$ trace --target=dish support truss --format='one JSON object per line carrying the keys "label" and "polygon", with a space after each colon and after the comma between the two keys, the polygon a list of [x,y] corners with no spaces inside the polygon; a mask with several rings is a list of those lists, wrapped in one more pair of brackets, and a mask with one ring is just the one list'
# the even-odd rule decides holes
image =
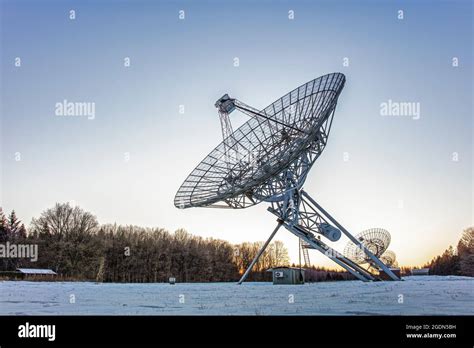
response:
{"label": "dish support truss", "polygon": [[[335,107],[309,148],[279,176],[279,180],[270,181],[265,189],[270,192],[274,191],[276,195],[263,199],[272,204],[267,210],[277,216],[278,224],[270,236],[259,251],[239,281],[238,285],[244,281],[277,232],[282,226],[299,238],[306,249],[314,249],[319,251],[358,279],[366,282],[376,280],[376,276],[356,263],[335,250],[321,240],[316,234],[323,235],[331,241],[337,241],[343,233],[365,253],[372,264],[377,265],[382,270],[393,280],[400,280],[381,260],[372,253],[358,240],[325,210],[302,188],[308,172],[325,147],[331,126]],[[225,136],[233,133],[228,115],[235,107],[253,117],[263,117],[256,110],[235,99],[231,99],[229,106],[232,110],[225,112],[221,109],[220,116],[223,134]],[[283,184],[286,189],[282,192],[281,188]],[[257,198],[258,193],[254,192]]]}
{"label": "dish support truss", "polygon": [[281,226],[283,226],[306,244],[306,248],[318,250],[354,276],[358,279],[364,281],[372,281],[378,278],[322,241],[320,237],[316,237],[315,233],[332,238],[338,235],[339,231],[343,233],[354,243],[360,246],[361,250],[371,259],[372,263],[376,265],[386,273],[393,280],[400,280],[381,260],[374,255],[313,199],[307,192],[302,189],[294,189],[284,201],[276,202],[272,202],[272,207],[267,208],[270,212],[277,216],[278,223],[275,229],[258,253],[237,284],[241,284],[246,278],[255,264],[275,235]]}

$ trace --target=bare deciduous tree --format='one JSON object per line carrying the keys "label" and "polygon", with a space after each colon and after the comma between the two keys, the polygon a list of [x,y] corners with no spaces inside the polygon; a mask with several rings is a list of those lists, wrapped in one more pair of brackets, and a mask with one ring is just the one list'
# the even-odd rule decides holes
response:
{"label": "bare deciduous tree", "polygon": [[91,236],[97,231],[98,225],[96,217],[90,213],[85,211],[78,207],[73,207],[68,203],[61,204],[57,203],[54,207],[44,211],[38,219],[33,219],[31,225],[30,230],[32,235],[37,237],[39,241],[41,251],[40,258],[48,267],[72,276],[77,275],[84,271],[80,269],[84,262],[88,262],[95,245],[91,243]]}

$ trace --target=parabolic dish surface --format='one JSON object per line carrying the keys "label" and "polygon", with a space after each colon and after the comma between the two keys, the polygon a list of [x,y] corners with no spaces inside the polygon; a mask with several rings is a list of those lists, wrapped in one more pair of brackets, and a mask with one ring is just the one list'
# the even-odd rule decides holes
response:
{"label": "parabolic dish surface", "polygon": [[263,189],[268,182],[276,177],[292,163],[301,159],[302,154],[318,140],[320,135],[319,129],[330,116],[335,108],[338,97],[345,83],[345,76],[340,73],[332,73],[318,78],[304,84],[285,95],[259,112],[261,116],[252,117],[225,139],[199,163],[180,187],[175,197],[174,203],[177,208],[202,207],[237,207],[225,201],[240,196],[256,204],[266,199],[269,194]]}

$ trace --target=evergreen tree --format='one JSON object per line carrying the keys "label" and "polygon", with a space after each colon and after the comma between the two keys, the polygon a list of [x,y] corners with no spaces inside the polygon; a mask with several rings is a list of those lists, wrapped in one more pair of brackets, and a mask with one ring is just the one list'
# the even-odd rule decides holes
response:
{"label": "evergreen tree", "polygon": [[8,240],[9,230],[8,221],[4,213],[2,208],[0,206],[0,243],[4,243]]}
{"label": "evergreen tree", "polygon": [[9,214],[8,221],[9,231],[11,235],[11,236],[15,237],[19,231],[21,227],[21,221],[19,220],[18,219],[14,210],[13,209],[10,215]]}

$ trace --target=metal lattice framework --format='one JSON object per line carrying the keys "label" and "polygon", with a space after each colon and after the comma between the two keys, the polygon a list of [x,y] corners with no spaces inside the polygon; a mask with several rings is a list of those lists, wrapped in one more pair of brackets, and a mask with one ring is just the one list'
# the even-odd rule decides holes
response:
{"label": "metal lattice framework", "polygon": [[[399,280],[378,258],[381,254],[378,249],[374,251],[353,236],[313,199],[303,188],[308,173],[314,163],[326,146],[338,98],[345,84],[345,76],[340,73],[332,73],[313,80],[297,88],[262,110],[254,108],[226,94],[216,102],[222,129],[223,141],[209,155],[205,157],[186,179],[177,192],[174,202],[175,206],[182,209],[192,207],[245,208],[266,201],[272,205],[267,209],[277,216],[278,225],[258,253],[240,280],[239,285],[245,279],[278,230],[282,226],[299,238],[301,248],[318,250],[359,279],[365,281],[376,280],[375,276],[351,259],[339,253],[321,240],[321,235],[333,242],[338,240],[343,232],[354,244],[360,244],[360,250],[370,262],[382,269],[394,280]],[[233,132],[229,115],[236,109],[252,118]],[[309,255],[305,254],[305,263],[309,265]]]}
{"label": "metal lattice framework", "polygon": [[[258,111],[237,100],[233,100],[234,107],[252,116],[252,118],[226,137],[191,173],[177,192],[174,203],[178,208],[199,207],[220,207],[243,208],[253,205],[285,191],[287,179],[283,171],[292,165],[295,181],[307,173],[307,168],[311,166],[325,147],[332,117],[338,97],[344,85],[345,79],[344,74],[332,73],[321,77],[302,85],[262,110]],[[230,129],[224,119],[225,128]]]}
{"label": "metal lattice framework", "polygon": [[371,263],[371,260],[366,254],[361,247],[361,245],[365,246],[372,254],[380,258],[387,249],[390,243],[391,239],[390,233],[387,230],[379,228],[373,228],[360,232],[355,238],[360,242],[357,244],[351,241],[347,244],[344,250],[344,255],[348,258],[359,264]]}
{"label": "metal lattice framework", "polygon": [[310,244],[306,242],[302,239],[299,239],[299,245],[300,251],[303,256],[304,263],[304,267],[311,267],[311,264],[308,249],[309,249],[311,248]]}

